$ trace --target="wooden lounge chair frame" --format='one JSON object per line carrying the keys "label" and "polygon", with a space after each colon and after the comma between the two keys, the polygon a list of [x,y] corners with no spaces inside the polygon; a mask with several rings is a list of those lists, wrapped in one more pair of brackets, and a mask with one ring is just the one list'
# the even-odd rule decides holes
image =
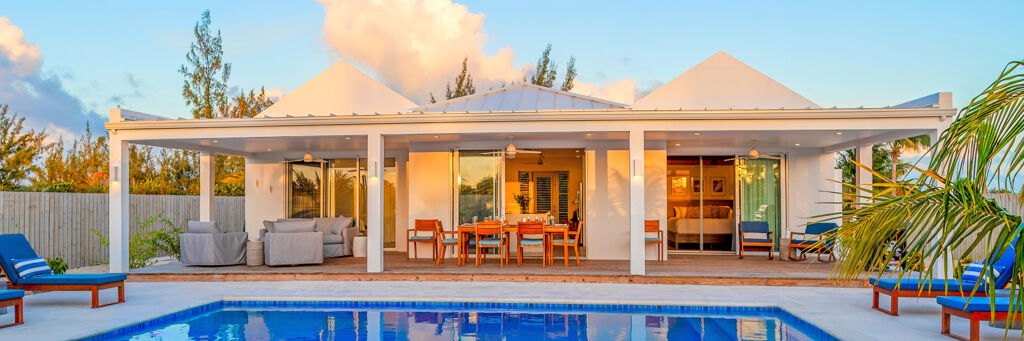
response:
{"label": "wooden lounge chair frame", "polygon": [[[917,290],[919,289],[907,290],[899,289],[891,290],[882,288],[873,284],[873,291],[872,308],[876,310],[892,316],[898,316],[899,311],[898,299],[904,297],[927,298],[933,298],[941,296],[948,296],[958,294],[966,295],[971,293],[970,291],[950,290]],[[882,294],[886,295],[890,297],[890,306],[889,310],[884,309],[879,306],[880,298]],[[974,291],[974,297],[986,297],[987,293],[983,290]]]}
{"label": "wooden lounge chair frame", "polygon": [[22,296],[17,298],[9,299],[0,301],[0,308],[4,307],[15,306],[15,318],[14,322],[2,325],[0,325],[0,328],[11,327],[9,326],[19,325],[24,323],[23,308],[23,300]]}
{"label": "wooden lounge chair frame", "polygon": [[[124,281],[115,282],[100,284],[15,284],[8,282],[7,289],[19,289],[29,291],[41,292],[52,291],[91,291],[91,308],[98,308],[125,302],[124,287]],[[99,304],[99,298],[98,291],[116,287],[118,290],[118,301],[104,304]],[[3,273],[6,278],[11,279],[2,268],[0,268],[0,273]]]}
{"label": "wooden lounge chair frame", "polygon": [[[980,321],[992,319],[994,321],[1007,321],[1013,315],[1016,322],[1020,322],[1024,315],[1018,313],[1012,314],[1007,312],[1002,312],[980,311],[970,312],[945,306],[942,306],[942,313],[941,334],[963,341],[975,341],[980,340],[980,336],[979,325]],[[950,322],[951,316],[957,316],[970,320],[970,325],[969,338],[951,333]]]}

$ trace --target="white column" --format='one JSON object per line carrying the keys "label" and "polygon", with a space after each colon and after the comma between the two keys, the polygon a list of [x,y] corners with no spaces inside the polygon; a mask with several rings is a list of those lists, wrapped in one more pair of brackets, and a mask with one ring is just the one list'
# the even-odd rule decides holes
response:
{"label": "white column", "polygon": [[644,226],[645,212],[644,151],[645,144],[643,129],[630,129],[629,134],[629,164],[630,212],[629,217],[630,235],[629,241],[630,249],[630,275],[645,275],[645,258]]}
{"label": "white column", "polygon": [[199,202],[199,221],[213,221],[215,218],[215,202],[216,154],[204,151],[199,154],[200,181]]}
{"label": "white column", "polygon": [[383,138],[379,132],[374,132],[367,135],[367,259],[367,272],[383,272],[383,191],[382,178]]}
{"label": "white column", "polygon": [[867,168],[857,167],[855,174],[856,184],[861,187],[866,187],[873,183],[872,175],[868,169],[872,169],[873,169],[872,145],[866,145],[856,147],[855,157],[856,161]]}
{"label": "white column", "polygon": [[109,273],[127,273],[129,269],[129,241],[130,237],[129,202],[129,144],[117,137],[113,132],[109,141],[109,207],[108,211],[109,231]]}

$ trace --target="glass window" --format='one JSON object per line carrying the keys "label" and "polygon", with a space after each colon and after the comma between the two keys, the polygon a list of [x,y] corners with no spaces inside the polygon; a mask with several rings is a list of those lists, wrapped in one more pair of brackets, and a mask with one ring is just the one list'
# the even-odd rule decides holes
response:
{"label": "glass window", "polygon": [[289,217],[302,218],[311,218],[321,216],[323,183],[322,178],[322,168],[320,163],[303,163],[289,163]]}
{"label": "glass window", "polygon": [[458,168],[458,194],[459,224],[473,223],[475,218],[479,221],[500,218],[499,201],[497,196],[501,193],[500,189],[501,155],[492,155],[493,151],[459,151]]}

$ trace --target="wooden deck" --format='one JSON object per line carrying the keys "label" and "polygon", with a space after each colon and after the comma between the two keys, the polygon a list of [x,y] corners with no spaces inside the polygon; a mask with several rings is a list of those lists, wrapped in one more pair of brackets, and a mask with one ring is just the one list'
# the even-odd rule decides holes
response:
{"label": "wooden deck", "polygon": [[129,276],[129,281],[280,281],[303,280],[351,280],[358,281],[381,280],[418,281],[511,281],[676,284],[733,285],[816,286],[865,287],[865,281],[836,281],[827,279],[833,265],[810,261],[796,262],[778,259],[770,261],[765,256],[751,255],[741,260],[735,256],[719,255],[672,255],[663,263],[647,261],[647,276],[631,276],[628,272],[628,261],[582,260],[582,265],[578,267],[571,261],[569,267],[564,267],[558,258],[554,267],[542,267],[539,259],[526,259],[521,267],[511,264],[500,268],[496,258],[490,258],[478,268],[471,264],[457,267],[453,258],[436,267],[430,259],[415,259],[407,261],[404,253],[386,252],[384,273],[366,273],[365,259],[348,257],[327,259],[320,265],[274,267],[260,266],[188,267],[174,263],[132,270]]}

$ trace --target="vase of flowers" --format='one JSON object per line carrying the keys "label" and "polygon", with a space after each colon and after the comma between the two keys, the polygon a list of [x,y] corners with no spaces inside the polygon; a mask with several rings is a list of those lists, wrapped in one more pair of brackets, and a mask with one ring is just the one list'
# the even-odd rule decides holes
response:
{"label": "vase of flowers", "polygon": [[530,198],[522,194],[516,194],[515,196],[514,194],[514,199],[519,206],[521,210],[521,213],[526,213],[528,209]]}

